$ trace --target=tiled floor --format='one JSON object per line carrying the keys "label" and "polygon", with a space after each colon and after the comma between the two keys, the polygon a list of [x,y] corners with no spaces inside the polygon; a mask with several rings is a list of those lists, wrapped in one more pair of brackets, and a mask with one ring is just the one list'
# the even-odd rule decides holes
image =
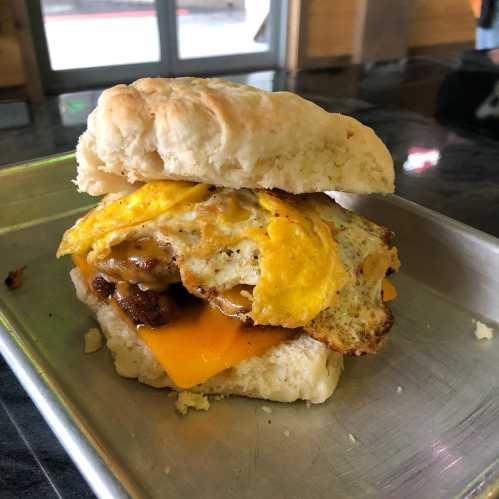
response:
{"label": "tiled floor", "polygon": [[[485,121],[476,120],[473,113],[490,92],[499,74],[476,57],[459,70],[459,57],[451,59],[422,58],[418,57],[402,63],[383,65],[369,69],[347,68],[300,73],[296,75],[268,72],[242,76],[235,78],[263,88],[277,90],[290,89],[313,100],[328,110],[351,114],[375,129],[387,144],[394,158],[397,172],[397,194],[499,237],[499,122],[492,118]],[[3,450],[0,459],[0,486],[4,497],[88,497],[92,494],[5,364],[0,361],[0,444]],[[0,107],[0,164],[26,161],[38,157],[67,151],[74,148],[77,138],[84,128],[87,115],[94,106],[100,89],[48,97],[45,105],[32,109],[31,116],[21,107]],[[32,120],[25,127],[18,124],[27,117]],[[9,116],[15,125],[8,127]]]}

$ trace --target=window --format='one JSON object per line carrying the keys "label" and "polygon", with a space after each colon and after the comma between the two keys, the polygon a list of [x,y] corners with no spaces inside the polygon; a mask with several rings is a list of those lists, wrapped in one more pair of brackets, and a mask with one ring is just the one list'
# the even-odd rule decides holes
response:
{"label": "window", "polygon": [[[202,2],[198,2],[199,6],[194,7],[189,0],[177,0],[176,18],[177,22],[178,55],[180,59],[184,59],[226,55],[265,52],[270,49],[270,28],[269,24],[270,0],[246,1],[242,0],[229,2],[230,1],[203,2],[205,6],[201,6]],[[204,33],[201,38],[200,33]]]}
{"label": "window", "polygon": [[43,27],[46,35],[51,69],[56,70],[97,67],[159,61],[161,57],[156,5],[154,1],[146,2],[115,2],[111,0],[104,1],[54,0],[42,0]]}
{"label": "window", "polygon": [[285,25],[287,1],[281,0],[50,0],[28,3],[41,67],[46,87],[50,89],[64,89],[132,80],[141,76],[162,76],[186,74],[210,74],[277,67],[281,48],[280,38]]}

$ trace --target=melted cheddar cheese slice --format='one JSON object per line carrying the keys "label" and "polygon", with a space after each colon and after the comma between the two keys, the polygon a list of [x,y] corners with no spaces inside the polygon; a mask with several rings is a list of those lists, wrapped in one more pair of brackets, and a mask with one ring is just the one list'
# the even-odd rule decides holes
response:
{"label": "melted cheddar cheese slice", "polygon": [[189,310],[179,318],[160,328],[138,327],[138,335],[146,344],[177,387],[186,389],[202,383],[219,373],[251,357],[260,356],[270,348],[294,337],[296,333],[282,328],[258,327],[245,327],[241,321],[229,318],[208,306],[202,306],[197,310]]}
{"label": "melted cheddar cheese slice", "polygon": [[[213,376],[250,358],[264,354],[268,349],[294,337],[297,331],[273,327],[246,327],[241,321],[227,317],[218,311],[205,304],[187,307],[180,316],[165,326],[154,328],[140,325],[137,329],[138,335],[150,349],[157,360],[178,388],[190,388],[207,380]],[[89,285],[95,275],[95,271],[87,262],[86,256],[74,255],[72,259]],[[135,327],[115,302],[114,305],[121,318],[130,323],[131,327]]]}
{"label": "melted cheddar cheese slice", "polygon": [[395,287],[387,278],[383,279],[382,287],[382,291],[383,301],[386,302],[394,300],[397,296],[397,292]]}

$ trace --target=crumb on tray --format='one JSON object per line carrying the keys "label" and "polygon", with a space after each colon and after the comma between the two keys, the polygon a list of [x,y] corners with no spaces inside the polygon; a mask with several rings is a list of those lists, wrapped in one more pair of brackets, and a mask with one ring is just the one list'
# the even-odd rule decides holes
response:
{"label": "crumb on tray", "polygon": [[211,397],[213,400],[218,401],[223,400],[228,397],[228,395],[222,394],[218,394]]}
{"label": "crumb on tray", "polygon": [[27,266],[23,266],[10,271],[5,279],[5,284],[9,290],[13,290],[17,289],[21,287],[23,283],[23,273]]}
{"label": "crumb on tray", "polygon": [[349,440],[353,443],[357,443],[357,439],[355,435],[351,433],[349,433],[348,436]]}
{"label": "crumb on tray", "polygon": [[474,333],[477,339],[480,340],[489,340],[493,338],[494,334],[494,330],[485,324],[477,320],[475,320],[475,329]]}
{"label": "crumb on tray", "polygon": [[197,410],[202,410],[206,411],[210,408],[210,404],[207,396],[186,391],[178,393],[178,397],[175,405],[178,412],[182,415],[186,415],[190,408]]}
{"label": "crumb on tray", "polygon": [[84,353],[88,354],[89,353],[93,353],[99,350],[102,346],[102,336],[100,331],[96,328],[91,328],[84,334]]}
{"label": "crumb on tray", "polygon": [[289,430],[285,430],[283,433],[285,437],[289,437],[290,436],[290,432]]}
{"label": "crumb on tray", "polygon": [[397,386],[396,390],[397,394],[401,394],[403,390],[403,387],[401,386]]}
{"label": "crumb on tray", "polygon": [[268,406],[262,406],[261,408],[263,412],[268,413],[266,414],[270,414],[272,413],[272,409]]}

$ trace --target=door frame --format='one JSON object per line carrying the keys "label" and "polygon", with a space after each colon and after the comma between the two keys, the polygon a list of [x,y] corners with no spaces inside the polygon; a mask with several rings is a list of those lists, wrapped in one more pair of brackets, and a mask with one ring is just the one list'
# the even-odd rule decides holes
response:
{"label": "door frame", "polygon": [[156,0],[156,4],[160,53],[160,60],[156,62],[139,63],[60,70],[53,70],[50,65],[49,50],[43,20],[41,1],[26,1],[43,84],[46,91],[53,92],[113,84],[119,82],[127,82],[141,77],[154,76],[211,75],[231,72],[234,73],[273,69],[286,66],[286,61],[288,0],[270,0],[269,22],[271,27],[270,46],[268,51],[261,52],[187,59],[180,59],[178,55],[176,3],[174,0]]}

